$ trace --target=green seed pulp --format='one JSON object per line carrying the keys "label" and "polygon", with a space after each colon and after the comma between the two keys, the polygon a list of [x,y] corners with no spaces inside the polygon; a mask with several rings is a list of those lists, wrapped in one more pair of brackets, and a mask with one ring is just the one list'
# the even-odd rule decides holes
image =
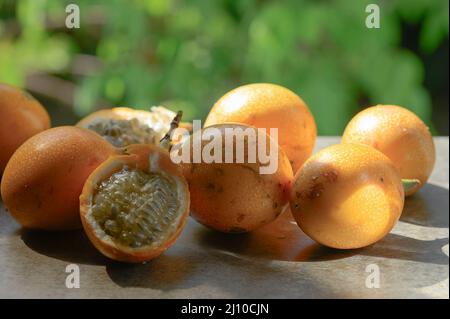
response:
{"label": "green seed pulp", "polygon": [[118,120],[114,119],[95,121],[87,126],[87,128],[101,135],[105,139],[113,145],[117,147],[123,147],[132,144],[154,144],[159,141],[159,136],[152,128],[145,124],[140,122],[136,117],[129,120]]}
{"label": "green seed pulp", "polygon": [[139,170],[125,167],[120,171],[115,173],[109,178],[101,182],[93,199],[92,215],[101,229],[115,241],[132,248],[137,248],[158,242],[175,232],[177,226],[175,222],[179,209],[175,183],[163,175],[155,173],[149,173]]}

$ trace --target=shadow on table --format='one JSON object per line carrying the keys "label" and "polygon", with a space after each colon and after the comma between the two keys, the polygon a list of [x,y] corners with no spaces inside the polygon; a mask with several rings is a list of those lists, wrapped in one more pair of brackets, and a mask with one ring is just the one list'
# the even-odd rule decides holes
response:
{"label": "shadow on table", "polygon": [[[449,242],[447,238],[425,241],[395,234],[390,234],[376,244],[363,249],[351,250],[335,250],[320,245],[310,240],[298,227],[288,210],[273,223],[251,233],[238,235],[218,233],[192,222],[179,240],[181,245],[145,265],[126,265],[110,262],[106,265],[107,273],[116,284],[122,287],[135,287],[156,289],[167,292],[176,289],[201,289],[205,286],[205,294],[215,289],[244,297],[255,293],[250,289],[260,281],[274,280],[274,288],[272,292],[260,292],[275,295],[283,295],[283,287],[292,287],[292,276],[286,275],[286,269],[276,267],[267,261],[276,260],[298,262],[317,262],[341,259],[357,255],[397,260],[414,261],[430,265],[438,275],[432,278],[414,281],[415,273],[402,274],[411,280],[411,287],[423,287],[434,284],[446,278],[446,274],[441,269],[448,264],[448,258],[441,249]],[[429,209],[430,201],[445,208],[445,190],[433,185],[425,186],[422,193],[408,200],[405,211],[404,222],[445,227],[448,223],[448,217],[430,216],[430,212],[420,211]],[[294,296],[301,296],[306,292],[301,290],[307,289],[309,296],[325,296],[332,297],[325,283],[317,284],[327,270],[321,267],[304,269],[308,275],[298,281],[299,292],[292,292]],[[193,241],[193,245],[186,249],[184,242]],[[433,214],[443,214],[443,211],[431,210]],[[345,262],[333,267],[346,266]],[[213,265],[212,270],[208,270],[208,265]],[[189,251],[198,248],[202,251]]]}
{"label": "shadow on table", "polygon": [[[197,232],[196,238],[200,246],[205,246],[213,249],[222,250],[241,255],[272,260],[311,262],[334,260],[359,255],[416,261],[441,265],[448,264],[448,257],[441,250],[448,242],[448,238],[432,240],[422,240],[395,234],[388,234],[383,240],[369,247],[351,250],[340,250],[328,248],[314,242],[299,229],[291,215],[288,209],[273,223],[251,233],[239,235],[232,235],[219,233],[203,228]],[[403,222],[422,226],[448,228],[449,222],[449,194],[448,189],[435,185],[427,184],[414,196],[407,198],[401,220]]]}
{"label": "shadow on table", "polygon": [[[313,297],[318,296],[333,298],[338,297],[323,284],[319,284],[316,278],[305,276],[297,279],[297,284],[293,285],[292,274],[287,274],[287,269],[259,260],[250,260],[244,257],[218,251],[205,251],[201,253],[191,251],[186,253],[178,249],[175,255],[165,254],[143,265],[126,265],[112,262],[107,264],[106,269],[111,280],[121,287],[126,288],[130,287],[154,289],[164,292],[175,292],[178,297],[183,296],[189,298],[193,295],[205,297],[214,296],[222,294],[236,298],[246,298],[250,296],[262,298],[279,298],[287,295],[288,289],[290,298],[297,298],[303,296]],[[263,290],[257,287],[265,287]],[[267,289],[268,285],[272,289]]]}
{"label": "shadow on table", "polygon": [[82,230],[75,231],[59,232],[50,232],[22,229],[24,228],[18,230],[19,233],[24,243],[33,250],[41,254],[57,259],[72,263],[94,265],[104,265],[108,260],[100,254],[90,242]]}
{"label": "shadow on table", "polygon": [[377,243],[366,248],[347,250],[341,250],[329,248],[314,242],[310,239],[302,232],[297,229],[296,234],[292,234],[287,233],[285,238],[280,238],[272,237],[270,232],[263,232],[252,234],[244,234],[236,236],[216,233],[212,231],[204,230],[198,234],[200,244],[213,249],[220,250],[224,250],[236,254],[252,257],[256,257],[271,260],[275,260],[299,262],[315,262],[335,260],[351,257],[355,255],[363,255],[367,256],[416,261],[443,265],[448,264],[448,258],[442,251],[442,247],[449,243],[447,238],[432,240],[420,240],[396,234],[389,234],[383,239]]}
{"label": "shadow on table", "polygon": [[[285,270],[278,268],[267,261],[276,260],[298,262],[317,262],[342,259],[356,255],[415,261],[434,265],[439,268],[448,264],[448,258],[441,249],[448,243],[448,238],[432,240],[420,240],[396,234],[390,234],[374,245],[363,249],[351,250],[337,250],[324,247],[311,240],[298,228],[289,211],[285,211],[275,222],[249,234],[236,235],[218,233],[193,223],[184,232],[175,247],[156,259],[144,265],[130,265],[113,262],[101,256],[90,243],[82,231],[63,233],[51,233],[21,230],[21,236],[25,244],[39,253],[73,263],[105,265],[109,277],[120,287],[137,287],[157,289],[166,291],[206,286],[233,293],[243,297],[251,295],[251,288],[244,283],[263,281],[274,277],[274,290],[266,293],[283,295],[282,291],[292,278],[285,275]],[[421,226],[448,227],[448,190],[435,185],[427,185],[415,196],[407,199],[405,210],[401,218],[403,222]],[[330,292],[326,291],[312,279],[303,278],[299,289],[307,286],[311,296],[325,294],[329,296]],[[214,270],[207,270],[210,264],[214,264]]]}
{"label": "shadow on table", "polygon": [[190,258],[186,258],[182,255],[173,255],[163,254],[157,258],[144,264],[128,264],[111,261],[106,262],[106,269],[109,276],[115,283],[122,287],[136,287],[160,289],[165,290],[169,290],[179,286],[181,282],[185,281],[196,269],[201,261]]}
{"label": "shadow on table", "polygon": [[256,257],[270,260],[293,261],[319,261],[334,260],[349,257],[358,253],[358,250],[339,250],[326,247],[315,242],[306,235],[300,230],[288,209],[274,222],[257,230],[250,233],[242,234],[226,234],[213,231],[206,228],[202,228],[195,234],[195,238],[201,246],[251,257]]}
{"label": "shadow on table", "polygon": [[401,221],[417,225],[424,226],[447,228],[449,227],[449,189],[436,185],[430,184],[426,184],[419,192],[412,196],[406,198],[404,210],[400,219]]}
{"label": "shadow on table", "polygon": [[445,238],[432,240],[419,240],[396,234],[388,234],[384,239],[375,244],[364,249],[359,250],[361,255],[394,259],[407,260],[430,264],[443,265],[448,265],[449,261],[448,256],[444,254],[443,247],[449,243],[449,239]]}
{"label": "shadow on table", "polygon": [[[121,287],[132,287],[156,289],[160,291],[169,293],[176,290],[176,295],[188,297],[193,295],[205,297],[221,295],[242,298],[253,296],[275,298],[286,295],[286,287],[290,287],[290,298],[305,296],[324,296],[335,297],[331,291],[327,291],[325,286],[318,283],[317,279],[307,276],[300,276],[296,271],[292,272],[283,267],[260,258],[253,258],[225,249],[215,249],[212,245],[202,246],[201,239],[207,240],[206,234],[224,235],[209,230],[190,219],[185,229],[176,243],[164,254],[144,265],[128,265],[112,262],[107,263],[106,270],[111,280]],[[241,241],[242,235],[228,236],[236,245]],[[270,285],[273,289],[257,289],[258,285]],[[293,275],[296,279],[297,284],[293,285],[292,281]]]}
{"label": "shadow on table", "polygon": [[[390,233],[382,240],[374,245],[361,250],[362,255],[408,260],[440,265],[448,265],[448,257],[442,251],[443,247],[449,243],[449,238],[440,238],[432,240],[421,240],[401,235]],[[444,228],[449,228],[449,190],[440,186],[431,184],[427,184],[417,193],[410,197],[406,198],[405,205],[400,221],[414,225],[429,227]],[[433,228],[428,231],[433,232]]]}

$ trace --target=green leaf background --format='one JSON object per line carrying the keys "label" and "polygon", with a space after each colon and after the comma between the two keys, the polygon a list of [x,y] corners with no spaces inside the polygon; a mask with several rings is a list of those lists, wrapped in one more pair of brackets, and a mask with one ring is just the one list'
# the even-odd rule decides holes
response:
{"label": "green leaf background", "polygon": [[[420,52],[431,55],[448,37],[448,0],[396,0],[388,1],[344,0],[326,1],[288,0],[284,1],[254,0],[194,0],[190,1],[172,0],[76,0],[81,9],[81,29],[69,30],[64,27],[65,7],[71,1],[41,0],[0,0],[0,81],[27,88],[27,77],[33,74],[44,74],[71,84],[74,90],[69,109],[79,118],[99,108],[118,104],[146,109],[152,105],[164,105],[175,110],[183,109],[186,120],[205,117],[216,99],[229,90],[239,85],[252,82],[270,82],[284,85],[299,94],[307,103],[315,116],[320,135],[340,135],[348,121],[358,110],[366,106],[381,103],[402,105],[414,111],[428,124],[432,126],[432,99],[424,84],[425,68],[417,54],[401,46],[401,23],[421,24],[419,38]],[[381,29],[367,29],[365,7],[370,3],[377,3],[381,10]],[[92,61],[97,67],[84,66],[84,72],[73,71],[79,61]]]}

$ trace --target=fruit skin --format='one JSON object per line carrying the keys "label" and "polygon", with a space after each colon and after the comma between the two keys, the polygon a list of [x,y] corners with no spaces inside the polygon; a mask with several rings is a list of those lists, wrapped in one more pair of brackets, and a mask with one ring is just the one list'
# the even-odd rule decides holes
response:
{"label": "fruit skin", "polygon": [[291,211],[299,226],[306,234],[316,241],[326,246],[342,249],[350,249],[364,247],[376,242],[385,236],[394,226],[401,214],[404,203],[404,195],[402,183],[398,172],[391,161],[380,152],[368,146],[360,144],[338,144],[324,149],[308,159],[294,178],[293,186],[291,190],[290,203]]}
{"label": "fruit skin", "polygon": [[5,84],[0,84],[0,118],[3,122],[0,126],[0,176],[5,168],[7,163],[14,152],[20,145],[33,135],[50,128],[51,124],[49,115],[42,105],[29,94],[26,92]]}
{"label": "fruit skin", "polygon": [[260,128],[266,128],[268,135],[270,128],[278,128],[278,142],[290,160],[294,173],[299,169],[304,162],[311,154],[314,147],[317,134],[316,124],[312,115],[304,101],[297,95],[288,89],[278,85],[267,83],[256,83],[239,87],[227,93],[217,101],[211,110],[205,122],[205,126],[209,126],[229,122],[237,122]]}
{"label": "fruit skin", "polygon": [[[278,152],[278,170],[272,174],[259,174],[260,163],[183,163],[183,172],[188,182],[191,195],[191,216],[203,225],[218,231],[230,233],[241,233],[251,231],[263,226],[275,220],[287,206],[290,185],[293,175],[288,158],[279,147]],[[250,128],[256,130],[256,128],[241,124],[228,123],[211,126],[220,129],[222,136],[225,128],[234,128],[238,127],[243,129]],[[225,154],[225,143],[222,143],[222,154]],[[202,147],[208,142],[203,141]]]}
{"label": "fruit skin", "polygon": [[13,217],[24,227],[33,229],[52,230],[61,230],[76,229],[81,227],[79,215],[79,197],[85,181],[91,172],[111,155],[117,153],[116,149],[98,135],[88,130],[69,126],[63,126],[50,129],[35,135],[20,146],[11,158],[5,170],[1,185],[1,193],[4,204]]}
{"label": "fruit skin", "polygon": [[[158,146],[150,145],[129,145],[124,152],[129,155],[117,155],[111,157],[94,170],[85,183],[80,199],[80,214],[83,227],[88,237],[92,243],[102,254],[111,259],[123,262],[136,263],[141,263],[155,258],[160,255],[168,248],[175,243],[185,225],[189,215],[190,199],[188,186],[180,167],[172,162],[167,151]],[[105,179],[109,178],[113,174],[121,170],[126,165],[148,171],[162,171],[168,174],[176,181],[179,192],[179,197],[181,205],[180,210],[181,212],[179,224],[176,232],[165,241],[164,245],[154,248],[145,247],[135,248],[126,247],[112,241],[103,231],[95,229],[89,219],[88,215],[94,193],[98,184]]]}
{"label": "fruit skin", "polygon": [[426,183],[433,169],[435,162],[435,145],[428,127],[423,123],[419,117],[412,112],[402,107],[393,105],[379,105],[365,109],[357,114],[348,124],[344,132],[342,139],[342,143],[360,143],[370,145],[383,153],[390,158],[399,171],[402,179],[419,179],[422,184],[418,187],[414,188],[407,192],[406,196],[412,195]]}

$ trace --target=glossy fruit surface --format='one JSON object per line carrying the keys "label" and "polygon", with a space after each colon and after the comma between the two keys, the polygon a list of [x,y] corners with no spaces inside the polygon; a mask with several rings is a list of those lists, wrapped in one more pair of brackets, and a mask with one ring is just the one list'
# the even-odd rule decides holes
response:
{"label": "glossy fruit surface", "polygon": [[359,248],[375,243],[386,235],[393,228],[400,216],[404,205],[404,195],[402,183],[397,170],[389,159],[380,152],[368,146],[360,144],[340,144],[325,148],[307,160],[300,171],[295,176],[291,193],[290,205],[292,213],[301,229],[314,240],[326,246],[343,249]]}
{"label": "glossy fruit surface", "polygon": [[288,89],[278,85],[266,83],[258,83],[241,86],[231,91],[226,94],[217,101],[211,110],[205,122],[205,126],[230,122],[235,122],[266,129],[268,134],[270,128],[278,128],[278,142],[281,147],[288,157],[291,163],[294,173],[299,169],[304,162],[311,154],[314,147],[317,133],[316,125],[312,115],[304,101],[297,95]]}
{"label": "glossy fruit surface", "polygon": [[171,162],[168,152],[160,147],[151,145],[132,145],[126,148],[125,155],[113,156],[98,167],[89,177],[84,187],[80,200],[80,211],[82,223],[87,235],[95,247],[104,255],[115,260],[126,262],[143,262],[155,258],[173,244],[179,235],[185,223],[189,213],[189,192],[187,184],[182,174],[180,167]]}
{"label": "glossy fruit surface", "polygon": [[[422,187],[426,183],[433,169],[435,162],[435,146],[430,132],[428,128],[416,114],[402,107],[391,105],[378,105],[366,109],[357,114],[349,123],[344,132],[342,139],[342,143],[359,143],[366,144],[375,148],[383,153],[390,158],[399,171],[403,179],[419,179]],[[406,193],[407,196],[415,193],[421,187],[415,187]]]}
{"label": "glossy fruit surface", "polygon": [[50,129],[35,135],[20,146],[11,158],[5,170],[1,184],[1,193],[4,204],[13,217],[22,225],[27,228],[49,230],[60,230],[73,229],[81,227],[79,215],[79,197],[85,181],[91,172],[111,155],[117,153],[116,149],[98,135],[86,129],[68,126],[63,126]]}
{"label": "glossy fruit surface", "polygon": [[10,86],[0,83],[0,118],[2,123],[0,126],[0,175],[1,175],[7,163],[14,152],[20,145],[33,135],[50,128],[50,119],[48,113],[39,102],[26,92]]}
{"label": "glossy fruit surface", "polygon": [[[239,233],[251,231],[271,222],[282,212],[287,205],[289,188],[293,175],[291,166],[287,157],[278,145],[265,134],[263,140],[268,147],[270,140],[277,153],[274,157],[277,163],[274,171],[269,174],[261,174],[261,167],[266,165],[261,162],[259,157],[253,162],[248,160],[248,141],[243,134],[237,134],[232,148],[235,149],[237,141],[241,141],[245,147],[242,163],[237,163],[236,155],[230,156],[234,159],[232,163],[225,163],[226,145],[222,142],[221,149],[222,163],[208,163],[203,160],[198,163],[188,163],[183,165],[183,170],[189,185],[191,196],[191,214],[197,221],[210,228],[223,232]],[[229,123],[204,128],[202,132],[211,128],[217,129],[218,135],[223,139],[227,128],[239,128],[243,130],[248,129],[256,133],[256,128],[240,124],[233,124]],[[203,152],[209,143],[205,140],[200,145]],[[195,134],[190,137],[190,148],[193,144]],[[257,145],[260,138],[256,138]]]}

